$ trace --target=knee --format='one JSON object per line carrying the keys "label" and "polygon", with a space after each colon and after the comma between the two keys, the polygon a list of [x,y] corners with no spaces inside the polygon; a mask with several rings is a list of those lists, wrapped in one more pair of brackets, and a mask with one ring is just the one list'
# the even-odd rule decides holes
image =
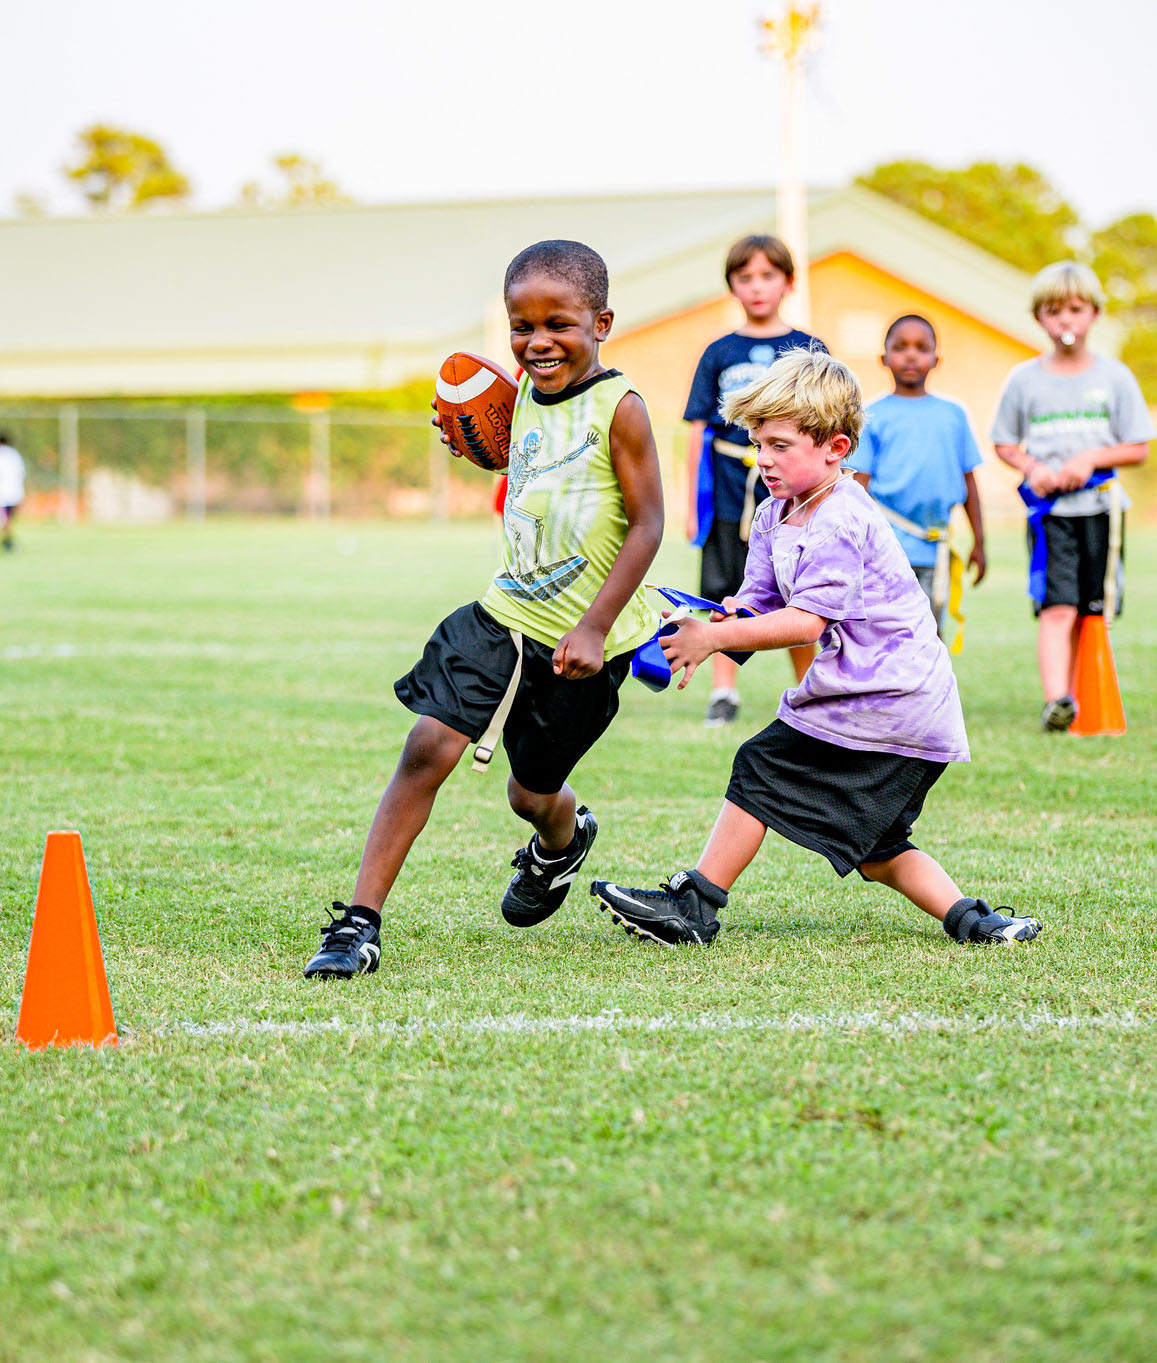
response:
{"label": "knee", "polygon": [[511,778],[508,783],[507,795],[510,807],[517,816],[524,820],[532,822],[543,816],[556,797],[539,795],[526,789]]}
{"label": "knee", "polygon": [[411,778],[443,780],[455,766],[464,748],[466,740],[438,721],[423,716],[413,727],[407,737],[398,766]]}
{"label": "knee", "polygon": [[865,880],[879,883],[890,884],[891,874],[895,858],[888,859],[862,863],[858,868],[861,875]]}

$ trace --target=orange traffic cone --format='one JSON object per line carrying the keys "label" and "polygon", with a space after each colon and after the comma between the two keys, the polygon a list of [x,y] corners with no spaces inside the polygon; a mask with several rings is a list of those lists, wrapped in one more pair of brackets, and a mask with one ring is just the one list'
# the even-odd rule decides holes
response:
{"label": "orange traffic cone", "polygon": [[53,831],[47,836],[17,1027],[15,1036],[33,1050],[49,1046],[117,1044],[117,1034],[80,835],[73,831]]}
{"label": "orange traffic cone", "polygon": [[1078,707],[1077,716],[1070,729],[1071,733],[1082,736],[1105,735],[1123,735],[1126,731],[1126,724],[1113,656],[1104,617],[1100,615],[1082,616],[1079,633],[1074,683],[1074,694]]}

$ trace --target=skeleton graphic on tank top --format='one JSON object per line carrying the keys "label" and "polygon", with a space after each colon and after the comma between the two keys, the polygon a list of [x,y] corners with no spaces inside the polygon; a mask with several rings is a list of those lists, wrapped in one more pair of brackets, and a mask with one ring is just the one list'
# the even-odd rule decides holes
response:
{"label": "skeleton graphic on tank top", "polygon": [[550,463],[535,467],[533,460],[542,450],[543,432],[536,428],[526,434],[516,447],[512,447],[508,471],[509,483],[505,512],[513,559],[511,566],[495,578],[496,585],[504,592],[518,599],[547,601],[556,596],[579,577],[588,565],[589,560],[580,554],[546,563],[542,562],[544,519],[519,507],[518,500],[529,485],[543,475],[569,464],[597,445],[600,437],[597,431],[590,429],[581,445]]}

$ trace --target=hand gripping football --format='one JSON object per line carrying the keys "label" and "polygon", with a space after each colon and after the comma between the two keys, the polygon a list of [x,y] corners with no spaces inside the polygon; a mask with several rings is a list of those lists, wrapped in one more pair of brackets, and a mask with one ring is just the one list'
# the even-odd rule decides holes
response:
{"label": "hand gripping football", "polygon": [[436,406],[442,428],[454,451],[483,469],[501,471],[507,467],[517,385],[508,373],[492,361],[473,354],[456,352],[443,361],[436,382]]}

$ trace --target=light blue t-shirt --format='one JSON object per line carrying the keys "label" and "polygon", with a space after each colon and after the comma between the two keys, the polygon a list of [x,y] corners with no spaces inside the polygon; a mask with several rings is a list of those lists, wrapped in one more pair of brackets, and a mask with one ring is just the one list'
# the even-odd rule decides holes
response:
{"label": "light blue t-shirt", "polygon": [[[871,475],[871,497],[905,518],[925,528],[947,525],[953,507],[964,502],[967,494],[964,476],[983,462],[965,412],[958,403],[932,394],[910,398],[890,394],[868,404],[864,429],[856,452],[846,461],[850,469]],[[936,562],[937,546],[892,526],[911,565],[930,566]]]}

